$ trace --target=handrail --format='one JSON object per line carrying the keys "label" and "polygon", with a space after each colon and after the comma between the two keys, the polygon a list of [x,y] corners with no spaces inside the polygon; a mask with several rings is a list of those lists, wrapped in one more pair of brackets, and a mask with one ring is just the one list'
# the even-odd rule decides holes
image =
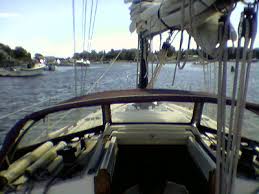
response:
{"label": "handrail", "polygon": [[[0,165],[19,135],[21,130],[26,123],[30,120],[34,120],[35,122],[43,118],[47,115],[56,112],[85,107],[96,106],[102,106],[120,103],[131,103],[152,102],[156,101],[179,102],[206,103],[217,104],[217,96],[212,94],[201,92],[194,92],[178,90],[152,89],[133,89],[131,90],[121,90],[117,91],[101,92],[73,98],[67,101],[65,101],[55,106],[38,111],[26,116],[15,124],[12,128],[8,133],[2,146],[0,153]],[[250,110],[259,116],[259,104],[249,103],[249,101],[246,105],[246,109]],[[231,106],[231,99],[227,97],[226,104]]]}

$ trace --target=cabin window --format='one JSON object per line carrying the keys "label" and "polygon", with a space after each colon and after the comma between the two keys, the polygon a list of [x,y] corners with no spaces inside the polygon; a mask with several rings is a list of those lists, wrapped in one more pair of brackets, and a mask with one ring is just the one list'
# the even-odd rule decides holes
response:
{"label": "cabin window", "polygon": [[214,129],[216,130],[217,128],[217,104],[204,104],[202,117],[201,121],[201,125],[209,128]]}
{"label": "cabin window", "polygon": [[115,104],[111,105],[111,114],[113,123],[145,123],[190,123],[193,114],[193,110],[194,104],[192,103],[183,103],[161,102],[150,102],[148,103],[139,103],[119,104]]}
{"label": "cabin window", "polygon": [[[217,104],[211,104],[208,103],[204,104],[202,117],[201,121],[201,125],[217,130]],[[226,127],[229,128],[230,116],[231,110],[231,106],[226,106]]]}
{"label": "cabin window", "polygon": [[[259,141],[259,136],[257,135],[258,131],[259,121],[258,115],[246,109],[245,110],[244,115],[243,128],[242,132],[242,136],[253,140]],[[203,109],[203,113],[201,121],[201,125],[209,128],[217,130],[217,104],[205,104]],[[226,109],[226,130],[227,132],[229,128],[230,114],[231,110],[231,106],[227,106]]]}
{"label": "cabin window", "polygon": [[247,138],[252,140],[259,141],[258,131],[259,121],[259,116],[254,113],[248,110],[245,110],[244,117],[243,129],[245,129],[242,132],[242,136],[246,137]]}
{"label": "cabin window", "polygon": [[87,107],[58,112],[56,113],[50,114],[33,125],[25,135],[19,145],[19,147],[24,147],[45,141],[51,139],[65,135],[81,131],[95,127],[103,125],[102,116],[102,111],[100,105],[95,107]]}

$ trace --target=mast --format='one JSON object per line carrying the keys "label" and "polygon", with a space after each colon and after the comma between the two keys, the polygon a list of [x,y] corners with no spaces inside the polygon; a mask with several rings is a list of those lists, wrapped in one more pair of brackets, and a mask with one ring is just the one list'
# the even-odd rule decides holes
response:
{"label": "mast", "polygon": [[138,88],[143,89],[145,89],[147,87],[148,83],[148,67],[147,69],[148,63],[148,59],[147,61],[148,53],[148,41],[146,37],[145,38],[141,32],[139,36],[140,52],[140,60],[139,75]]}

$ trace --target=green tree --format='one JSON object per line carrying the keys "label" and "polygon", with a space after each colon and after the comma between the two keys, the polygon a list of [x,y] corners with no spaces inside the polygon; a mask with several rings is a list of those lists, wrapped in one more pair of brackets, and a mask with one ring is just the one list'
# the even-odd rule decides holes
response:
{"label": "green tree", "polygon": [[20,61],[25,62],[30,62],[32,61],[31,56],[32,55],[23,48],[21,47],[16,47],[13,52],[14,58]]}
{"label": "green tree", "polygon": [[0,43],[0,49],[4,51],[4,52],[10,56],[13,56],[13,50],[7,45],[3,45],[5,44]]}
{"label": "green tree", "polygon": [[5,51],[1,49],[0,52],[0,62],[2,62],[8,60],[9,56]]}

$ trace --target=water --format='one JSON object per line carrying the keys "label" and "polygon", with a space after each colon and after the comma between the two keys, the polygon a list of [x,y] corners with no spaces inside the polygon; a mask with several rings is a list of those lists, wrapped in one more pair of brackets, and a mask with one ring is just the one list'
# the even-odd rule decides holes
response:
{"label": "water", "polygon": [[[2,143],[6,133],[16,122],[27,114],[41,109],[66,99],[73,97],[74,93],[74,67],[58,67],[56,71],[52,72],[47,71],[44,75],[35,77],[21,78],[0,77],[0,117],[16,111],[21,110],[15,114],[11,114],[7,117],[0,120],[0,145]],[[116,63],[111,68],[94,88],[93,83],[106,71],[109,66],[108,64],[94,64],[87,68],[87,69],[78,67],[77,73],[78,77],[84,76],[81,72],[85,73],[85,88],[84,93],[91,88],[92,88],[91,92],[110,90],[119,90],[132,88],[136,87],[136,63]],[[184,70],[177,70],[176,79],[174,86],[171,85],[173,75],[174,65],[168,65],[164,66],[156,83],[154,88],[170,88],[197,91],[208,91],[209,87],[211,92],[216,92],[216,82],[213,81],[215,77],[214,71],[215,65],[210,65],[209,68],[204,70],[203,66],[187,64]],[[248,101],[259,103],[259,70],[254,63],[252,66],[251,77],[248,92]],[[259,130],[256,131],[257,121],[257,117],[253,116],[248,116],[249,123],[252,124],[254,129],[247,130],[245,136],[259,137]],[[233,76],[229,70],[229,81],[232,82]],[[78,86],[77,90],[80,94],[80,80],[77,80]],[[228,85],[228,93],[230,93],[230,85]],[[34,106],[30,106],[33,104],[38,104]],[[215,116],[215,114],[210,116]]]}

